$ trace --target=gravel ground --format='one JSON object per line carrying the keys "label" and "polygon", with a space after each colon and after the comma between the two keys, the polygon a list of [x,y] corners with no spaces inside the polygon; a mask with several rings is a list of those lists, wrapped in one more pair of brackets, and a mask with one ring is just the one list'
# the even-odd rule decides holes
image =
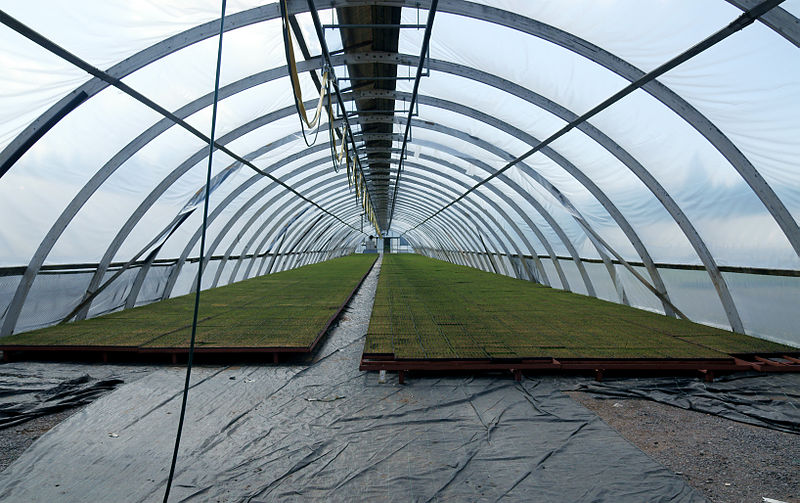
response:
{"label": "gravel ground", "polygon": [[762,502],[765,497],[789,503],[800,503],[800,438],[796,435],[735,422],[717,416],[686,410],[647,400],[629,399],[598,399],[581,392],[567,392],[571,397],[595,413],[627,439],[664,466],[685,477],[689,484],[700,491],[713,503]]}
{"label": "gravel ground", "polygon": [[[13,411],[22,412],[24,417],[29,417],[31,411],[26,409],[26,405],[35,409],[37,404],[43,403],[52,407],[66,407],[55,413],[37,417],[16,425],[0,429],[0,473],[18,458],[36,439],[83,408],[79,403],[83,400],[91,400],[108,391],[99,391],[97,396],[91,391],[98,382],[113,379],[119,379],[126,383],[134,382],[153,371],[157,367],[150,365],[97,365],[81,363],[49,362],[15,362],[0,364],[0,408],[11,417]],[[91,375],[87,383],[81,385],[80,378]],[[80,383],[70,387],[64,388],[65,383],[70,383],[76,380]]]}
{"label": "gravel ground", "polygon": [[81,409],[81,407],[77,407],[72,409],[64,410],[54,414],[35,418],[24,423],[0,430],[0,471],[4,470],[12,463],[39,437]]}

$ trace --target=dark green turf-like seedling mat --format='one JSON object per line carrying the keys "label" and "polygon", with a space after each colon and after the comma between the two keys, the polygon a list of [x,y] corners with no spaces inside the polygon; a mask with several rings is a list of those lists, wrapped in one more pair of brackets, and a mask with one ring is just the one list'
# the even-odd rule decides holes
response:
{"label": "dark green turf-like seedling mat", "polygon": [[[201,352],[310,352],[357,289],[377,259],[375,255],[353,255],[247,280],[201,292],[201,299],[196,337],[196,351]],[[194,305],[194,293],[139,307],[117,312],[87,320],[49,327],[7,337],[0,341],[0,350],[10,353],[63,350],[76,352],[107,351],[144,353],[153,352],[181,353],[188,350]]]}
{"label": "dark green turf-like seedling mat", "polygon": [[797,349],[768,341],[548,287],[416,255],[385,255],[364,350],[364,358],[379,360],[472,360],[507,361],[533,359],[570,360],[729,360],[736,354],[797,354]]}

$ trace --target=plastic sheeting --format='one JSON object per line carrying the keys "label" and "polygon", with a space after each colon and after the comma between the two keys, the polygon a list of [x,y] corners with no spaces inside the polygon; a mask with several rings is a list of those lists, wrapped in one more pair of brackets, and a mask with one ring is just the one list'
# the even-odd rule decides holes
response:
{"label": "plastic sheeting", "polygon": [[[798,270],[800,258],[771,213],[779,201],[760,200],[745,178],[767,181],[794,224],[800,215],[798,113],[800,90],[796,44],[787,39],[798,2],[790,0],[774,11],[789,18],[783,34],[758,21],[658,78],[659,84],[635,92],[569,133],[506,173],[521,190],[498,178],[454,206],[453,211],[477,221],[488,198],[507,211],[510,199],[521,207],[480,226],[509,233],[485,239],[495,252],[524,236],[543,254],[539,235],[561,256],[570,255],[562,235],[583,259],[597,259],[599,254],[574,216],[573,209],[628,262],[643,260],[619,219],[624,219],[657,264],[700,265],[704,247],[720,266]],[[426,176],[444,187],[454,187],[443,174],[473,184],[623,87],[642,72],[652,70],[742,15],[735,2],[686,2],[642,6],[641,2],[475,1],[440,1],[431,39],[431,71],[419,82],[420,103],[408,150],[421,167],[405,170],[393,231],[403,232],[456,196],[452,193],[424,203],[409,197],[412,183]],[[112,249],[116,261],[126,261],[177,213],[204,182],[205,149],[201,141],[178,127],[156,127],[161,116],[110,87],[89,98],[63,118],[15,163],[0,183],[0,249],[0,265],[24,267],[60,214],[87,181],[113,164],[115,170],[87,200],[41,259],[47,264],[97,262],[126,220],[135,223]],[[197,27],[219,18],[219,2],[142,2],[134,11],[124,3],[91,1],[78,11],[68,3],[0,2],[3,10],[92,64],[115,72],[138,60],[122,77],[123,81],[173,112],[184,108],[187,121],[205,132],[210,118],[211,99],[187,106],[211,91],[217,39],[197,34]],[[298,131],[288,78],[278,74],[285,63],[277,4],[241,0],[227,5],[234,28],[224,34],[219,124],[220,139],[234,151],[281,178],[310,159]],[[6,148],[31,122],[91,77],[6,28],[0,26],[0,58],[6,70],[0,77],[0,149]],[[757,296],[732,286],[731,292],[746,332],[799,344],[792,301],[778,301],[763,309]],[[262,203],[242,212],[257,183],[232,200],[208,232],[239,255],[248,244],[234,236],[257,231],[242,226]],[[693,276],[692,319],[725,327],[739,324],[726,313],[711,280]],[[424,31],[400,29],[398,75],[411,75]],[[314,177],[306,185],[293,176],[287,182],[327,207],[331,203],[312,191],[331,176],[330,163],[322,162],[302,169]],[[178,257],[199,224],[199,212],[169,240],[159,257]],[[252,175],[242,169],[223,183],[211,201],[212,212]],[[451,224],[439,216],[407,236],[420,247],[438,231],[450,232]],[[627,295],[638,306],[659,309],[660,303],[620,272]],[[321,49],[307,11],[297,18],[312,55]],[[797,277],[774,282],[775,299],[797,298]],[[402,10],[403,23],[424,23],[428,12],[410,1]],[[664,277],[668,293],[684,311],[685,286]],[[358,210],[351,205],[336,206],[334,213],[358,226]],[[325,30],[330,51],[342,48],[338,30]],[[232,160],[218,152],[212,170],[215,175],[232,164]],[[160,180],[184,162],[182,174],[153,193]],[[616,289],[600,283],[597,295],[615,300]],[[319,9],[324,23],[337,21],[334,9]],[[300,77],[304,92],[315,93],[306,71]],[[135,210],[149,194],[154,198],[141,216]],[[399,80],[397,92],[411,92],[414,83]],[[61,294],[76,303],[83,293],[72,289]],[[347,71],[338,55],[335,70],[341,78]],[[569,281],[575,292],[587,292],[581,281]],[[549,221],[530,205],[534,201],[552,217]],[[542,234],[531,230],[521,215],[527,215]],[[289,9],[307,9],[306,3],[294,0]],[[550,264],[545,264],[556,288],[559,282]],[[578,273],[573,264],[565,266],[571,278]],[[598,190],[614,204],[614,211],[598,195]],[[265,219],[278,210],[265,205]],[[34,326],[19,321],[17,332]],[[154,127],[155,139],[142,134]]]}
{"label": "plastic sheeting", "polygon": [[773,375],[755,374],[736,374],[717,378],[712,384],[689,378],[668,378],[661,379],[629,378],[622,380],[610,380],[599,383],[581,383],[576,386],[576,390],[588,392],[599,398],[637,398],[651,400],[682,408],[716,415],[736,421],[800,435],[800,375],[784,374]]}
{"label": "plastic sheeting", "polygon": [[40,363],[18,363],[0,365],[0,429],[23,423],[36,417],[43,416],[90,403],[125,382],[132,382],[153,369],[146,367],[116,366],[96,366],[73,364],[68,365]]}
{"label": "plastic sheeting", "polygon": [[[401,387],[391,375],[387,384],[377,384],[377,374],[357,371],[377,276],[377,267],[354,299],[350,309],[311,365],[198,367],[194,375],[172,497],[174,501],[495,501],[671,501],[692,502],[705,500],[681,478],[662,467],[625,440],[593,414],[559,391],[561,380],[548,378],[517,382],[504,377],[413,379]],[[103,397],[46,434],[0,476],[0,497],[5,501],[157,501],[162,498],[179,407],[183,368],[168,368],[154,372]]]}

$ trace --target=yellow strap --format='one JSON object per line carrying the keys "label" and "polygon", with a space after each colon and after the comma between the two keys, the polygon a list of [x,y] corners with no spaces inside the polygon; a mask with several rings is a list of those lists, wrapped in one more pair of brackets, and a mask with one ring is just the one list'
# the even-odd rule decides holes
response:
{"label": "yellow strap", "polygon": [[[329,124],[332,132],[336,134],[331,134],[334,146],[334,150],[337,162],[341,163],[343,159],[347,157],[348,150],[346,138],[346,131],[344,128],[338,129],[333,127],[333,117],[334,117],[331,100],[328,98],[328,115],[330,120]],[[336,146],[336,137],[337,133],[341,139],[338,149]]]}
{"label": "yellow strap", "polygon": [[[329,75],[327,71],[323,73],[319,98],[313,118],[309,121],[305,107],[298,75],[291,31],[288,15],[288,7],[284,1],[285,22],[288,45],[287,49],[289,56],[289,73],[292,84],[297,105],[302,121],[310,128],[316,127],[321,118],[321,112],[325,104],[325,99],[329,94],[327,90]],[[335,145],[336,135],[331,135],[334,143],[334,152],[337,162],[345,161],[347,172],[348,182],[351,187],[355,187],[355,195],[380,237],[380,231],[367,193],[365,181],[360,173],[351,162],[347,142],[346,131],[343,127],[341,134],[341,141],[339,147]],[[333,127],[333,117],[331,100],[329,98],[327,103],[330,127],[333,131],[338,132]]]}
{"label": "yellow strap", "polygon": [[288,16],[288,6],[284,6],[288,46],[290,76],[294,90],[297,103],[301,118],[309,128],[315,127],[321,116],[321,111],[324,104],[324,99],[327,93],[326,87],[329,76],[327,71],[323,73],[319,99],[313,119],[309,121],[305,107],[298,75],[293,47],[293,43]]}
{"label": "yellow strap", "polygon": [[337,162],[341,162],[343,158],[347,160],[349,166],[349,152],[347,143],[346,138],[346,131],[342,131],[342,140],[337,152]]}

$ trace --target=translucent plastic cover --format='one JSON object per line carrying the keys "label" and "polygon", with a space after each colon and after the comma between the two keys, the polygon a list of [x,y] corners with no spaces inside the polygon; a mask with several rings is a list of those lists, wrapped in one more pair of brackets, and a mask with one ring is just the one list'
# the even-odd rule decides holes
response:
{"label": "translucent plastic cover", "polygon": [[[383,119],[393,124],[389,182],[371,178],[367,154],[360,154],[371,190],[386,182],[392,195],[399,166],[404,166],[391,204],[391,232],[416,245],[503,256],[503,273],[518,275],[529,260],[538,282],[660,312],[670,301],[695,320],[799,345],[795,300],[800,292],[800,78],[797,0],[786,1],[584,120],[582,114],[739,19],[752,2],[523,1],[474,2],[439,0],[417,94],[414,83],[425,29],[399,29],[396,83],[388,92],[398,112]],[[200,210],[171,225],[204,189],[208,144],[158,110],[73,64],[79,59],[129,86],[206,136],[210,131],[220,12],[220,2],[83,2],[79,9],[69,2],[0,2],[6,20],[0,32],[0,214],[0,316],[5,334],[56,321],[29,318],[44,305],[37,302],[58,291],[52,312],[65,314],[112,269],[130,261],[137,266],[158,245],[157,259],[167,261],[149,271],[138,303],[189,289],[183,264],[199,255]],[[217,141],[254,165],[246,166],[218,149],[212,167],[210,241],[220,257],[264,253],[282,232],[298,248],[354,249],[371,230],[363,227],[363,211],[343,171],[335,172],[330,156],[327,113],[313,147],[314,130],[302,134],[286,63],[279,3],[228,1],[223,39]],[[299,87],[313,109],[318,92],[310,72],[332,71],[338,78],[346,111],[354,112],[359,89],[346,89],[354,56],[337,29],[323,29],[333,67],[324,68],[321,43],[306,1],[288,1],[288,12],[296,16],[295,55],[307,50],[312,59],[298,62]],[[88,314],[118,308],[137,275],[127,271]],[[401,24],[426,24],[430,2],[376,2],[402,6]],[[246,270],[220,258],[208,287],[244,278]],[[67,264],[82,272],[70,278],[42,277],[43,268]],[[321,23],[336,24],[339,0],[318,5]],[[55,45],[49,47],[19,32],[21,24]],[[399,159],[407,120],[411,124],[405,159]],[[355,114],[351,120],[357,138],[364,127]],[[53,51],[56,45],[76,58],[71,62]],[[576,127],[556,138],[550,138],[570,122]],[[258,174],[253,166],[283,183]],[[413,118],[406,112],[415,99]]]}

